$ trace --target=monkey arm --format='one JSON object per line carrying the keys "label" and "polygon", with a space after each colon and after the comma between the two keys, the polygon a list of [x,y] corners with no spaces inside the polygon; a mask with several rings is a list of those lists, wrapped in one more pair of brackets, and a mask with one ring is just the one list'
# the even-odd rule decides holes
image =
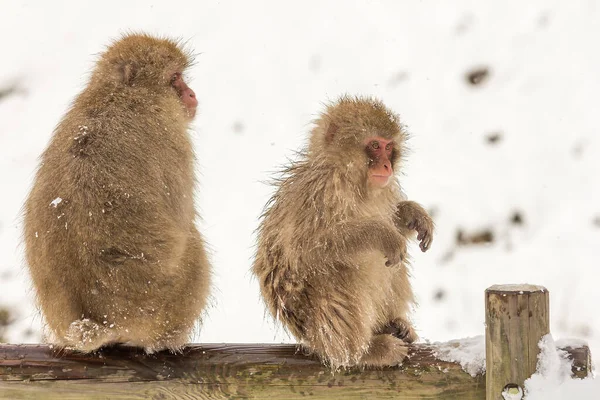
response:
{"label": "monkey arm", "polygon": [[382,251],[388,260],[387,265],[396,265],[406,257],[407,250],[405,240],[398,231],[393,229],[393,226],[380,220],[360,220],[340,223],[336,224],[329,229],[327,233],[318,240],[316,247],[320,247],[320,250],[310,252],[315,259],[314,262],[335,261],[346,259],[353,256],[357,253],[372,250],[377,250]]}
{"label": "monkey arm", "polygon": [[423,252],[427,251],[430,247],[433,239],[434,224],[433,221],[424,208],[414,201],[403,201],[398,204],[396,212],[394,216],[394,223],[401,234],[408,237],[412,232],[413,230],[417,232],[417,238],[420,242],[420,247]]}

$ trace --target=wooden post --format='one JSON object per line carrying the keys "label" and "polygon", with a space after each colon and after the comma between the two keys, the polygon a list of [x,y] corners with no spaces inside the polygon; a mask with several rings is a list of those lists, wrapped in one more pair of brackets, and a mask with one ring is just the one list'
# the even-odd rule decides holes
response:
{"label": "wooden post", "polygon": [[506,398],[519,398],[518,393],[523,393],[523,384],[536,370],[538,355],[540,351],[538,344],[543,336],[549,333],[549,293],[543,286],[525,285],[494,285],[486,290],[486,400],[504,400],[503,391],[517,397]]}

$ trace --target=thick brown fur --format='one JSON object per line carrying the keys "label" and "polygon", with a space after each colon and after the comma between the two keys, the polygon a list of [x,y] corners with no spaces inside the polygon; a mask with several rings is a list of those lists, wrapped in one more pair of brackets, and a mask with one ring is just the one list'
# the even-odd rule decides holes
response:
{"label": "thick brown fur", "polygon": [[169,82],[174,71],[182,73],[189,64],[189,57],[175,41],[138,34],[130,34],[113,43],[100,57],[88,84],[58,125],[47,148],[42,156],[33,187],[24,207],[24,235],[25,253],[38,302],[51,334],[51,341],[58,345],[87,352],[112,343],[124,343],[145,348],[149,352],[165,349],[177,350],[183,346],[206,304],[212,275],[203,240],[195,226],[194,193],[194,156],[188,130],[190,118],[178,95]]}
{"label": "thick brown fur", "polygon": [[418,339],[408,317],[414,301],[407,268],[406,240],[417,230],[423,251],[429,248],[433,232],[433,222],[422,207],[413,202],[404,201],[396,177],[385,188],[375,189],[369,186],[367,178],[370,160],[364,152],[363,141],[373,135],[394,140],[392,161],[395,171],[399,171],[406,135],[397,116],[376,99],[343,97],[328,107],[316,122],[306,151],[286,170],[277,184],[278,188],[268,204],[258,231],[258,244],[253,270],[259,282],[263,298],[269,311],[292,334],[333,368],[352,366],[379,366],[399,364],[407,354],[407,344]]}

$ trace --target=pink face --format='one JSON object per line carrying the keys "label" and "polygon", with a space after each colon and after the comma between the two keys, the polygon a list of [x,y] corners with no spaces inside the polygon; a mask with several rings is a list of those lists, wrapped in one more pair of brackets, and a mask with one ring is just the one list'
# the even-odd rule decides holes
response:
{"label": "pink face", "polygon": [[171,82],[171,86],[176,90],[187,113],[190,119],[195,116],[196,110],[198,103],[195,94],[193,90],[187,86],[182,77],[181,73],[178,72],[172,75]]}
{"label": "pink face", "polygon": [[369,159],[369,166],[368,177],[370,184],[376,187],[382,188],[388,185],[393,174],[392,157],[394,147],[393,146],[393,141],[378,137],[371,137],[364,141],[365,150]]}

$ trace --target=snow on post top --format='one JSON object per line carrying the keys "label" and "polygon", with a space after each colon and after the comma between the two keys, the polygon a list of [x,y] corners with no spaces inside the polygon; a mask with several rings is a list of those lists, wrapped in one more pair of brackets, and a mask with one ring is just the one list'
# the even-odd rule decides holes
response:
{"label": "snow on post top", "polygon": [[518,294],[537,292],[545,292],[548,290],[544,286],[528,284],[504,284],[502,285],[494,285],[485,290],[488,294],[489,292],[512,293],[520,293]]}

